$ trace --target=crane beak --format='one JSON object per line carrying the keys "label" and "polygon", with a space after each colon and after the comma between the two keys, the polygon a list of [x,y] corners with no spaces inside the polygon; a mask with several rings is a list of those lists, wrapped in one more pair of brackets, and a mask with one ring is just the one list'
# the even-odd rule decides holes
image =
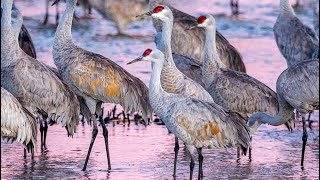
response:
{"label": "crane beak", "polygon": [[59,2],[61,0],[55,0],[51,6],[53,6]]}
{"label": "crane beak", "polygon": [[128,63],[126,64],[128,65],[133,64],[137,62],[139,62],[143,60],[143,59],[142,55],[141,57],[139,57]]}
{"label": "crane beak", "polygon": [[136,18],[142,18],[151,16],[153,13],[152,11],[139,15],[137,15]]}

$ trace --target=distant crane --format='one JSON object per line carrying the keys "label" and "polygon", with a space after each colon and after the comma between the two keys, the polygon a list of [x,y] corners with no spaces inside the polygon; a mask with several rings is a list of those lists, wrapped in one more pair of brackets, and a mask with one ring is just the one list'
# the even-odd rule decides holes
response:
{"label": "distant crane", "polygon": [[34,149],[36,148],[37,138],[37,123],[36,119],[33,114],[29,112],[26,108],[22,107],[22,106],[14,96],[2,87],[1,88],[1,139],[7,140],[12,142],[16,140],[24,145],[26,149],[32,153],[32,159],[34,156]]}
{"label": "distant crane", "polygon": [[305,118],[306,114],[309,114],[308,120],[310,120],[310,116],[313,111],[319,107],[319,60],[307,60],[294,65],[285,70],[279,77],[277,81],[277,90],[279,106],[279,111],[276,115],[272,116],[266,113],[260,112],[253,114],[249,119],[248,123],[253,134],[261,124],[267,124],[271,125],[276,126],[283,124],[288,120],[295,109],[302,114],[303,130],[303,134],[302,141],[303,139],[302,152],[301,165],[303,168],[304,157],[306,144],[308,136],[306,128],[306,120]]}
{"label": "distant crane", "polygon": [[203,178],[202,162],[203,164],[202,148],[223,148],[235,146],[240,146],[244,154],[250,146],[250,138],[249,129],[246,125],[242,116],[237,113],[229,111],[216,104],[211,102],[203,101],[179,94],[168,93],[162,88],[160,75],[164,64],[165,55],[159,50],[152,51],[149,49],[144,52],[143,57],[135,60],[132,63],[140,61],[152,61],[152,73],[149,88],[149,97],[151,105],[154,111],[163,121],[169,130],[182,140],[190,153],[191,157],[190,170],[190,180],[192,179],[194,166],[195,164],[193,154],[196,148],[199,156],[199,167],[198,180]]}
{"label": "distant crane", "polygon": [[[101,106],[103,102],[114,103],[119,104],[123,107],[125,112],[142,112],[143,118],[147,126],[148,118],[152,119],[152,109],[149,103],[147,86],[139,79],[133,76],[120,66],[109,59],[98,54],[87,51],[75,45],[72,40],[71,27],[76,4],[76,0],[66,0],[66,9],[57,29],[54,40],[53,47],[53,54],[54,62],[58,69],[65,83],[79,96],[83,97],[91,113],[91,118],[93,121],[93,125],[92,138],[83,170],[85,170],[90,156],[91,150],[98,132],[97,122],[95,121],[96,115],[101,116]],[[101,124],[103,130],[103,134],[105,141],[108,163],[108,169],[111,170],[108,141],[108,132],[105,125],[105,123],[102,119]],[[60,1],[56,0],[53,5]]]}
{"label": "distant crane", "polygon": [[72,92],[67,88],[63,84],[56,76],[41,63],[28,55],[19,47],[17,35],[18,33],[13,32],[12,29],[20,30],[23,20],[21,15],[15,20],[18,22],[11,25],[11,16],[12,0],[9,0],[0,2],[3,8],[3,13],[1,19],[1,85],[16,97],[22,105],[32,113],[36,114],[41,119],[45,122],[47,117],[53,121],[67,128],[68,134],[72,136],[76,130],[76,126],[78,122],[79,110],[79,104]]}
{"label": "distant crane", "polygon": [[110,20],[116,23],[116,27],[118,31],[118,35],[126,35],[125,31],[129,23],[133,22],[137,20],[135,17],[137,15],[142,11],[143,11],[147,10],[148,6],[147,0],[89,0],[90,5],[100,13],[105,19]]}
{"label": "distant crane", "polygon": [[309,27],[303,24],[296,16],[293,9],[290,4],[289,0],[280,0],[280,13],[275,24],[273,28],[274,34],[278,48],[286,60],[288,67],[289,67],[302,61],[307,60],[314,58],[314,54],[319,48],[319,40],[315,32]]}
{"label": "distant crane", "polygon": [[[203,52],[205,41],[205,33],[203,29],[196,28],[191,30],[185,30],[197,22],[197,18],[185,13],[178,10],[171,6],[169,6],[173,14],[174,19],[173,23],[172,42],[172,52],[178,54],[188,57],[193,59],[195,64],[202,65],[203,63],[204,54]],[[217,31],[217,46],[219,55],[224,63],[228,67],[233,70],[244,72],[246,72],[245,64],[242,60],[242,56],[235,47],[231,45],[225,37]],[[149,0],[149,10],[151,11],[160,4],[161,5],[168,5],[168,0]],[[161,34],[162,29],[161,22],[158,20],[154,19],[153,23],[155,28],[157,32]]]}

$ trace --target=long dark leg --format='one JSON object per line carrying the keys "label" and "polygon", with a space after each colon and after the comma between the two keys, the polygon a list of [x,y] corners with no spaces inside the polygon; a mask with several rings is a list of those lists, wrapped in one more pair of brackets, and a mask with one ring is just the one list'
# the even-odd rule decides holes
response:
{"label": "long dark leg", "polygon": [[91,151],[95,140],[98,133],[98,129],[96,120],[96,116],[97,115],[93,114],[92,113],[91,118],[93,122],[93,126],[92,137],[91,141],[87,155],[84,166],[82,170],[85,171],[87,166]]}
{"label": "long dark leg", "polygon": [[240,154],[241,150],[240,152],[240,147],[237,147],[237,160],[240,160]]}
{"label": "long dark leg", "polygon": [[43,141],[44,137],[43,139],[44,135],[44,130],[43,123],[43,119],[41,118],[39,122],[40,126],[41,141],[41,151],[45,150],[43,149],[44,139]]}
{"label": "long dark leg", "polygon": [[199,159],[199,165],[198,180],[199,180],[203,178],[203,168],[202,167],[203,161],[202,148],[198,148],[197,151],[198,151]]}
{"label": "long dark leg", "polygon": [[31,150],[31,158],[34,159],[34,147],[32,147]]}
{"label": "long dark leg", "polygon": [[[308,137],[306,126],[306,122],[305,115],[302,116],[303,128],[303,132],[302,141],[303,141],[302,152],[301,165],[303,168],[304,162],[305,150]],[[310,115],[312,114],[309,114],[308,120],[310,119]]]}
{"label": "long dark leg", "polygon": [[24,159],[26,159],[27,155],[27,151],[25,147],[24,149]]}
{"label": "long dark leg", "polygon": [[175,154],[174,161],[174,168],[173,177],[176,177],[176,173],[177,161],[179,149],[179,144],[178,137],[175,137],[175,145],[174,150]]}
{"label": "long dark leg", "polygon": [[105,123],[102,119],[101,121],[101,125],[103,130],[103,135],[105,140],[105,144],[107,156],[108,164],[108,170],[111,170],[111,163],[109,150],[108,139],[108,131],[105,125]]}
{"label": "long dark leg", "polygon": [[192,180],[193,174],[195,163],[194,159],[192,154],[190,153],[191,160],[190,165],[190,175],[189,179]]}
{"label": "long dark leg", "polygon": [[56,7],[56,23],[58,26],[59,20],[59,7],[57,2]]}
{"label": "long dark leg", "polygon": [[46,141],[47,133],[48,129],[47,118],[46,116],[44,119],[44,137],[43,146],[44,150],[47,150]]}
{"label": "long dark leg", "polygon": [[49,7],[49,0],[46,0],[46,8],[45,17],[43,23],[43,25],[46,25],[47,24],[49,13],[48,15]]}

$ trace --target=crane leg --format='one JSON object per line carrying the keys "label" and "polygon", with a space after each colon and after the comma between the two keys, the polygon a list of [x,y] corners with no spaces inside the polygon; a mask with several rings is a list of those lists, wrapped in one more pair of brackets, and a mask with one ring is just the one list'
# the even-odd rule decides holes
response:
{"label": "crane leg", "polygon": [[47,117],[44,119],[44,139],[43,144],[44,150],[47,150],[46,142],[47,132],[48,130]]}
{"label": "crane leg", "polygon": [[59,7],[57,2],[56,7],[56,23],[58,26],[59,20]]}
{"label": "crane leg", "polygon": [[177,160],[179,149],[179,144],[178,137],[175,137],[175,145],[174,150],[175,154],[174,161],[174,168],[173,177],[176,177],[176,170],[177,164]]}
{"label": "crane leg", "polygon": [[95,140],[98,133],[98,129],[96,119],[96,115],[94,114],[90,115],[92,116],[91,118],[93,122],[93,126],[92,137],[91,141],[87,155],[84,166],[82,170],[85,171],[87,166],[91,151]]}
{"label": "crane leg", "polygon": [[105,140],[105,144],[107,156],[108,164],[108,170],[111,170],[111,163],[109,150],[108,139],[108,131],[105,125],[105,123],[102,119],[101,122],[100,120],[103,131],[103,135]]}
{"label": "crane leg", "polygon": [[193,174],[195,163],[194,158],[192,154],[190,154],[191,159],[190,166],[190,175],[189,179],[192,180]]}
{"label": "crane leg", "polygon": [[34,159],[34,147],[32,147],[31,150],[31,158]]}
{"label": "crane leg", "polygon": [[[303,132],[302,141],[303,141],[302,152],[301,165],[303,168],[304,162],[305,150],[308,137],[308,135],[306,127],[306,122],[305,115],[302,116],[303,126]],[[308,120],[310,120],[310,115],[312,114],[309,114]]]}
{"label": "crane leg", "polygon": [[43,148],[43,144],[44,140],[43,139],[44,133],[43,120],[41,117],[40,122],[40,127],[41,141],[41,151],[45,150]]}
{"label": "crane leg", "polygon": [[43,23],[43,25],[46,25],[47,24],[49,13],[48,15],[49,7],[49,0],[46,0],[46,8],[45,17]]}
{"label": "crane leg", "polygon": [[199,170],[198,175],[198,180],[202,179],[203,177],[203,168],[202,167],[203,161],[202,148],[198,148],[197,151],[198,151],[199,159],[199,168],[198,172]]}
{"label": "crane leg", "polygon": [[24,149],[24,159],[26,159],[27,155],[27,151],[25,147]]}

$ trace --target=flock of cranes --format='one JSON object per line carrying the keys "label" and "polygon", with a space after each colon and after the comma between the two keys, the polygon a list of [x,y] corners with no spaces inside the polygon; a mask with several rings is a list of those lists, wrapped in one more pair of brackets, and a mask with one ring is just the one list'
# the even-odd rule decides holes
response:
{"label": "flock of cranes", "polygon": [[[86,170],[92,148],[98,133],[97,118],[102,115],[101,103],[111,103],[120,104],[126,113],[141,113],[146,125],[148,120],[152,120],[152,113],[156,113],[175,136],[174,176],[176,176],[176,166],[179,147],[178,139],[182,141],[191,155],[190,170],[190,179],[192,179],[195,162],[194,151],[198,153],[199,165],[198,180],[203,178],[203,163],[202,148],[215,148],[238,147],[238,158],[241,151],[244,155],[251,147],[251,138],[261,124],[277,126],[284,124],[291,133],[294,129],[294,110],[302,114],[303,124],[303,139],[301,164],[303,168],[304,155],[307,138],[305,116],[319,108],[319,36],[297,18],[288,0],[280,0],[280,13],[274,28],[275,38],[280,51],[287,61],[288,68],[279,76],[275,92],[258,80],[246,74],[246,69],[239,52],[217,30],[215,18],[210,14],[197,18],[176,9],[169,5],[168,1],[160,0],[149,0],[149,12],[141,14],[140,7],[130,13],[138,13],[130,16],[133,20],[122,20],[112,17],[117,24],[119,34],[124,34],[124,28],[137,17],[151,17],[157,33],[155,39],[156,49],[148,49],[138,58],[127,64],[143,61],[152,62],[152,72],[149,89],[144,83],[108,58],[81,48],[74,44],[71,31],[77,0],[66,0],[66,9],[58,25],[53,42],[53,58],[57,69],[48,66],[37,60],[36,52],[29,34],[23,23],[22,15],[13,4],[13,0],[1,1],[1,138],[20,141],[27,150],[33,152],[36,145],[37,123],[39,119],[41,136],[41,149],[46,150],[47,123],[56,123],[65,128],[71,137],[76,131],[80,114],[93,121],[92,137],[83,170]],[[91,6],[108,18],[114,13],[111,9],[128,5],[121,1],[113,1],[113,8],[106,3],[104,9],[98,0],[93,0]],[[101,120],[108,162],[108,170],[112,169],[108,140],[108,132],[105,122]],[[141,0],[141,6],[145,9],[148,4]],[[61,0],[55,0],[52,5],[56,4]]]}

